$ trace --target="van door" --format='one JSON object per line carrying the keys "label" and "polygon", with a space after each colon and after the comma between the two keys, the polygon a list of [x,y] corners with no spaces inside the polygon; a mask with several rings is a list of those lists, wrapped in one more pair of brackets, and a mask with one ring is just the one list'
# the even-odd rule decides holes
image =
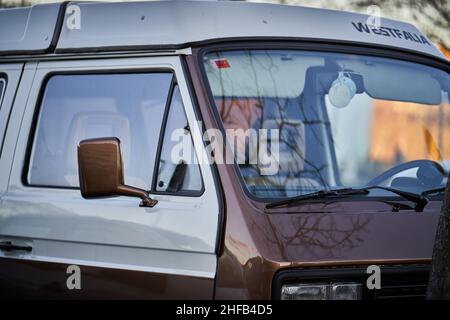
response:
{"label": "van door", "polygon": [[15,98],[23,67],[23,64],[19,63],[11,64],[0,64],[0,197],[6,191],[7,183],[9,177],[11,161],[3,160],[6,156],[8,159],[8,155],[3,153],[3,147],[4,139],[12,105]]}
{"label": "van door", "polygon": [[[212,298],[216,264],[215,246],[219,208],[212,172],[209,165],[194,160],[204,147],[201,139],[192,139],[201,135],[178,56],[139,58],[43,62],[39,63],[21,124],[9,183],[0,208],[0,241],[7,244],[0,249],[0,294],[8,296],[70,297],[91,298]],[[77,146],[80,140],[111,136],[120,138],[124,162],[125,184],[150,190],[151,196],[160,202],[153,208],[139,207],[140,199],[124,197],[89,200],[81,198],[78,181]],[[173,150],[180,147],[181,140],[188,157],[181,159],[184,165],[182,177],[175,173],[180,160],[173,161]]]}

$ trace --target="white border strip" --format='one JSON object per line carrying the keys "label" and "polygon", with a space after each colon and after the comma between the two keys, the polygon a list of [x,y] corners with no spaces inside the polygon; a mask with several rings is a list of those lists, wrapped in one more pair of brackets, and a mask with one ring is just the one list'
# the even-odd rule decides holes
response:
{"label": "white border strip", "polygon": [[194,277],[210,279],[214,279],[214,273],[188,270],[182,269],[149,267],[127,264],[120,264],[104,262],[82,260],[62,258],[48,257],[33,255],[18,255],[14,256],[6,255],[2,252],[0,252],[0,259],[6,259],[30,261],[55,263],[82,266],[103,268],[133,271],[148,272],[153,273],[173,275]]}

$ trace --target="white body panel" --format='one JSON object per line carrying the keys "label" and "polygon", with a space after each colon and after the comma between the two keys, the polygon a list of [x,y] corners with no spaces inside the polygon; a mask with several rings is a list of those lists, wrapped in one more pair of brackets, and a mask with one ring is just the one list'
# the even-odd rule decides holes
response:
{"label": "white body panel", "polygon": [[[65,20],[57,46],[57,52],[84,50],[86,49],[99,50],[103,48],[122,48],[135,49],[141,47],[187,46],[193,43],[206,40],[238,38],[256,39],[261,38],[287,38],[346,41],[408,49],[442,58],[442,53],[414,26],[410,24],[383,18],[380,21],[380,27],[385,28],[381,31],[377,28],[369,27],[368,32],[355,28],[354,24],[369,24],[369,16],[355,13],[294,6],[223,1],[152,1],[148,2],[116,3],[70,3],[79,7],[81,15],[79,17],[80,29],[67,28],[68,23],[75,18],[73,14],[66,14]],[[419,37],[424,37],[428,43],[421,42]]]}
{"label": "white body panel", "polygon": [[[33,117],[41,88],[47,76],[52,72],[109,71],[167,69],[173,70],[178,81],[189,124],[194,135],[200,135],[193,108],[183,74],[179,57],[151,57],[141,58],[46,62],[40,63],[34,76],[34,70],[26,70],[23,77],[35,77],[30,93],[29,99],[24,99],[25,94],[15,103],[13,115],[5,144],[5,151],[14,156],[9,185],[6,193],[2,196],[0,208],[0,240],[14,240],[14,243],[30,243],[34,249],[31,254],[11,253],[10,257],[47,261],[57,261],[82,265],[86,264],[136,270],[141,270],[192,275],[214,278],[216,266],[215,248],[219,208],[212,174],[209,165],[202,165],[201,170],[205,192],[199,197],[193,197],[165,195],[151,195],[160,202],[153,208],[139,207],[140,199],[122,197],[105,199],[87,200],[82,198],[78,190],[47,188],[25,186],[21,179]],[[203,145],[201,140],[194,139],[194,146],[198,152]],[[30,82],[24,82],[20,88],[24,91],[30,87]]]}
{"label": "white body panel", "polygon": [[[8,147],[4,145],[6,132],[7,125],[15,120],[10,118],[10,114],[13,117],[11,109],[17,93],[19,82],[26,83],[25,91],[29,92],[32,81],[35,65],[33,64],[29,65],[28,69],[29,71],[27,75],[21,78],[23,66],[22,62],[17,64],[0,64],[0,76],[2,75],[4,79],[4,83],[3,94],[0,101],[0,195],[6,191],[8,183],[12,160],[12,156],[18,132],[16,132],[15,139],[11,135],[9,140],[14,140],[13,144]],[[23,92],[25,96],[18,96],[18,100],[27,96],[27,92]]]}

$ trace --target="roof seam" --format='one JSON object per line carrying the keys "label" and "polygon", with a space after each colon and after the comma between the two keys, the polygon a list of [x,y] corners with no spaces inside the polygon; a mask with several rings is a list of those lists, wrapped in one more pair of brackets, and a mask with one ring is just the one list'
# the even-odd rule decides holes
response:
{"label": "roof seam", "polygon": [[45,53],[54,53],[57,47],[57,46],[60,36],[63,24],[64,24],[64,19],[65,13],[67,6],[70,1],[65,1],[60,4],[60,6],[56,22],[52,39],[48,48]]}

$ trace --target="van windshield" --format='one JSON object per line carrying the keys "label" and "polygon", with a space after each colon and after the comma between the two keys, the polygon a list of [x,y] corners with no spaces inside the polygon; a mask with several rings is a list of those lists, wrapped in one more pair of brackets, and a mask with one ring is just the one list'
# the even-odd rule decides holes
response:
{"label": "van windshield", "polygon": [[[450,78],[448,73],[438,69],[414,63],[385,58],[357,55],[316,52],[277,50],[244,50],[208,53],[204,58],[204,66],[211,91],[227,137],[244,182],[251,194],[260,198],[276,198],[291,197],[321,190],[346,187],[356,188],[371,185],[380,185],[417,193],[445,186],[450,165],[450,111],[449,98]],[[369,194],[380,196],[390,192],[379,190]]]}

